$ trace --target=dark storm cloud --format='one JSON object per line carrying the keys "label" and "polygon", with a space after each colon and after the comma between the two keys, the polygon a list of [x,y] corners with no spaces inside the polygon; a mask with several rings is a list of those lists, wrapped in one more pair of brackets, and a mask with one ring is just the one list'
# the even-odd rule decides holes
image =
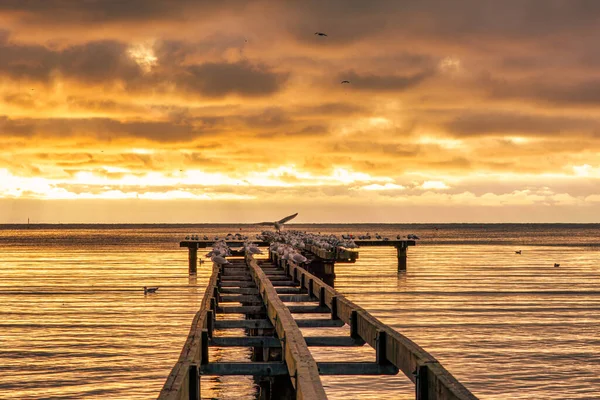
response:
{"label": "dark storm cloud", "polygon": [[265,96],[279,91],[287,79],[287,74],[273,72],[267,67],[263,65],[253,65],[247,61],[241,61],[233,63],[208,63],[186,67],[178,77],[177,82],[183,89],[212,97],[222,97],[231,94],[250,96]]}
{"label": "dark storm cloud", "polygon": [[109,0],[88,0],[82,1],[60,0],[3,0],[0,4],[0,11],[11,13],[17,13],[21,19],[39,22],[80,24],[83,22],[95,24],[106,22],[143,21],[169,19],[175,18],[182,19],[189,16],[190,11],[203,11],[198,17],[210,18],[217,12],[225,10],[229,7],[242,7],[248,0],[227,0],[218,2],[203,0],[129,0],[125,1]]}
{"label": "dark storm cloud", "polygon": [[126,53],[127,46],[123,43],[112,41],[106,41],[90,42],[83,45],[72,46],[61,50],[54,50],[41,45],[15,44],[6,41],[0,43],[0,73],[15,78],[22,78],[45,82],[52,79],[53,73],[57,72],[68,78],[93,83],[103,82],[116,79],[127,80],[135,79],[142,75],[141,69]]}
{"label": "dark storm cloud", "polygon": [[65,78],[91,84],[100,84],[118,81],[124,82],[131,89],[156,90],[162,85],[168,84],[174,80],[181,90],[208,97],[221,97],[232,94],[253,97],[269,95],[281,90],[289,74],[275,72],[263,64],[255,65],[246,60],[231,63],[223,62],[211,62],[189,65],[180,65],[194,48],[172,41],[169,46],[161,46],[163,52],[169,49],[161,61],[160,67],[153,73],[145,73],[128,52],[128,46],[124,43],[113,41],[98,41],[68,47],[64,49],[52,49],[42,45],[16,44],[5,41],[0,43],[0,75],[6,75],[13,78],[21,78],[44,82],[49,82],[56,78],[56,73]]}

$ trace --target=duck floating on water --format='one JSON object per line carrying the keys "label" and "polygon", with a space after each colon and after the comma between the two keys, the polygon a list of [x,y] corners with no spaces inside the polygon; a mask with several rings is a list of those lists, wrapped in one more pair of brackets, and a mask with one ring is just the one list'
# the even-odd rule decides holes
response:
{"label": "duck floating on water", "polygon": [[150,287],[144,286],[144,295],[151,294],[155,293],[159,288],[160,287]]}

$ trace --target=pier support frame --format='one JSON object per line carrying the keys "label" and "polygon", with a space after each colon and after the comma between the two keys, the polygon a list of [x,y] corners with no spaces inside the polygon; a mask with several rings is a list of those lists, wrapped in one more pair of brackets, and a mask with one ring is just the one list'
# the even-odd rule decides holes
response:
{"label": "pier support frame", "polygon": [[322,280],[327,284],[332,287],[334,287],[335,273],[335,262],[330,260],[315,259],[311,263],[307,264],[305,268],[308,272],[313,274]]}
{"label": "pier support frame", "polygon": [[189,274],[196,274],[197,272],[197,255],[198,245],[194,246],[190,245],[188,248],[189,269]]}
{"label": "pier support frame", "polygon": [[397,251],[398,267],[398,272],[405,272],[407,269],[407,251],[408,247],[405,243],[400,245],[396,246]]}

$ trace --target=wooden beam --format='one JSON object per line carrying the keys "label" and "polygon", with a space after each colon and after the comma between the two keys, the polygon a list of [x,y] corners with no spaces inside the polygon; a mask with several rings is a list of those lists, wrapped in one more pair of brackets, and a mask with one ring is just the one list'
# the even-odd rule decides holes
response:
{"label": "wooden beam", "polygon": [[309,336],[304,338],[306,342],[307,346],[312,347],[356,347],[362,346],[366,343],[361,339],[354,339],[350,337],[346,336]]}
{"label": "wooden beam", "polygon": [[338,320],[326,319],[322,319],[316,318],[318,319],[296,319],[295,321],[298,326],[302,328],[335,327],[341,327],[345,325],[344,321]]}
{"label": "wooden beam", "polygon": [[396,375],[399,370],[391,364],[383,365],[373,362],[318,362],[317,364],[321,375]]}
{"label": "wooden beam", "polygon": [[279,298],[284,302],[307,302],[312,301],[311,297],[310,296],[305,294],[289,295],[285,295],[279,294]]}
{"label": "wooden beam", "polygon": [[232,314],[230,313],[239,314],[255,314],[264,313],[265,311],[264,306],[228,306],[226,307],[222,306],[217,308],[217,313]]}
{"label": "wooden beam", "polygon": [[221,287],[219,290],[221,294],[245,294],[249,295],[254,294],[258,294],[258,289],[256,288],[239,288],[233,287],[225,288]]}
{"label": "wooden beam", "polygon": [[228,347],[264,347],[279,348],[281,347],[281,343],[279,339],[275,337],[261,336],[244,336],[240,337],[214,337],[210,342],[211,346]]}
{"label": "wooden beam", "polygon": [[214,328],[217,329],[237,329],[241,328],[252,329],[264,329],[273,328],[273,326],[269,320],[265,319],[255,319],[253,320],[219,320],[215,321]]}
{"label": "wooden beam", "polygon": [[219,296],[221,297],[220,302],[223,303],[230,303],[234,302],[241,303],[258,303],[262,304],[262,300],[259,296],[255,295],[237,295],[235,296]]}
{"label": "wooden beam", "polygon": [[221,282],[221,287],[223,288],[236,287],[246,287],[250,288],[251,287],[255,287],[255,286],[254,282],[250,281],[241,281],[237,280],[239,281],[231,281]]}
{"label": "wooden beam", "polygon": [[204,365],[201,366],[201,375],[216,375],[220,376],[229,375],[264,376],[275,376],[286,375],[288,374],[288,370],[285,364],[281,362],[217,362]]}
{"label": "wooden beam", "polygon": [[329,313],[330,309],[327,307],[323,307],[316,305],[289,305],[287,307],[291,313]]}

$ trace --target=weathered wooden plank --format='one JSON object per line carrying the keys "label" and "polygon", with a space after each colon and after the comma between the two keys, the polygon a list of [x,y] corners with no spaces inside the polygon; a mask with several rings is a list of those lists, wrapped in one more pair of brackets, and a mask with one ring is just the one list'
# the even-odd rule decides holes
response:
{"label": "weathered wooden plank", "polygon": [[286,294],[303,293],[306,291],[298,287],[276,287],[276,292],[279,294]]}
{"label": "weathered wooden plank", "polygon": [[255,287],[255,283],[252,281],[225,281],[220,284],[222,288],[233,287]]}
{"label": "weathered wooden plank", "polygon": [[[272,285],[275,287],[281,287],[285,286],[285,287],[289,286],[292,287],[298,285],[294,282],[289,280],[284,280],[286,281],[276,281],[272,282]],[[266,277],[265,275],[265,279],[269,279]]]}
{"label": "weathered wooden plank", "polygon": [[277,282],[288,281],[290,280],[289,276],[285,275],[267,275],[267,276],[273,283]]}
{"label": "weathered wooden plank", "polygon": [[284,302],[308,302],[313,300],[309,295],[303,294],[293,295],[279,294],[279,298]]}
{"label": "weathered wooden plank", "polygon": [[287,307],[291,313],[329,313],[330,309],[327,307],[323,307],[316,305],[289,305]]}
{"label": "weathered wooden plank", "polygon": [[304,338],[306,343],[308,347],[349,347],[362,346],[366,343],[361,339],[355,339],[351,337],[347,336],[310,336]]}
{"label": "weathered wooden plank", "polygon": [[241,281],[252,281],[252,278],[248,275],[239,275],[241,274],[229,275],[226,274],[221,276],[221,282]]}
{"label": "weathered wooden plank", "polygon": [[215,329],[232,329],[245,328],[249,329],[256,328],[263,329],[273,328],[273,326],[268,319],[255,319],[251,320],[217,320],[214,325]]}
{"label": "weathered wooden plank", "polygon": [[285,364],[281,362],[218,362],[206,364],[201,366],[201,375],[236,375],[259,376],[274,376],[287,375],[288,371]]}
{"label": "weathered wooden plank", "polygon": [[234,302],[241,303],[258,303],[262,304],[262,299],[257,295],[221,295],[220,298],[219,302],[222,303],[230,303]]}
{"label": "weathered wooden plank", "polygon": [[256,288],[247,288],[225,287],[220,287],[219,290],[220,294],[248,294],[246,295],[258,294],[258,289]]}
{"label": "weathered wooden plank", "polygon": [[302,328],[335,327],[341,327],[345,325],[344,321],[338,320],[327,319],[321,318],[314,319],[296,319],[295,321],[298,327]]}
{"label": "weathered wooden plank", "polygon": [[248,257],[247,261],[263,299],[266,303],[268,317],[273,324],[279,338],[286,340],[282,355],[285,362],[290,376],[293,377],[292,382],[296,390],[296,399],[326,399],[326,395],[322,385],[316,363],[310,352],[292,315],[279,298],[273,285],[268,279],[265,274],[252,257]]}
{"label": "weathered wooden plank", "polygon": [[395,375],[399,372],[398,368],[391,364],[386,365],[382,365],[372,362],[318,362],[317,364],[321,375]]}
{"label": "weathered wooden plank", "polygon": [[227,314],[235,313],[244,314],[251,314],[264,313],[265,311],[264,307],[262,306],[222,306],[217,308],[217,312]]}
{"label": "weathered wooden plank", "polygon": [[279,348],[281,347],[281,343],[279,339],[274,337],[262,336],[244,336],[240,337],[213,337],[210,342],[211,346],[230,347],[264,347]]}

